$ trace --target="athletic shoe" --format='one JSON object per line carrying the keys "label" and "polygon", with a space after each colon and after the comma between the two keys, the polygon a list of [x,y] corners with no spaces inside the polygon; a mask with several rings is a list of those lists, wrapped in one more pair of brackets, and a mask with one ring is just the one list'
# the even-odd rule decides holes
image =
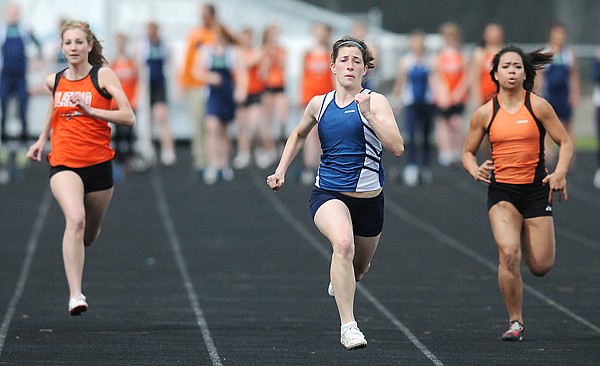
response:
{"label": "athletic shoe", "polygon": [[418,185],[419,179],[419,170],[417,166],[413,164],[411,164],[405,167],[403,174],[403,179],[405,184],[410,187],[414,187]]}
{"label": "athletic shoe", "polygon": [[258,168],[263,169],[265,169],[269,167],[275,162],[277,158],[277,154],[276,151],[257,150],[255,153],[255,162]]}
{"label": "athletic shoe", "polygon": [[335,297],[333,296],[335,296],[332,284],[330,281],[328,287],[328,292],[329,296]]}
{"label": "athletic shoe", "polygon": [[249,154],[238,154],[232,161],[232,165],[234,169],[244,169],[249,166],[250,162],[251,162],[251,158]]}
{"label": "athletic shoe", "polygon": [[510,327],[507,331],[503,333],[501,337],[503,341],[521,341],[523,338],[524,328],[523,324],[518,321],[515,320],[510,323]]}
{"label": "athletic shoe", "polygon": [[0,167],[0,185],[4,185],[9,183],[10,181],[10,173],[8,169],[3,167]]}
{"label": "athletic shoe", "polygon": [[219,172],[218,169],[212,167],[208,167],[204,170],[203,175],[203,179],[204,183],[208,185],[212,185],[216,183],[218,181],[219,175],[218,177]]}
{"label": "athletic shoe", "polygon": [[23,148],[21,148],[16,152],[15,157],[15,165],[17,169],[21,170],[27,167],[30,161],[27,157],[27,149]]}
{"label": "athletic shoe", "polygon": [[226,167],[228,168],[221,169],[219,173],[221,178],[225,181],[228,182],[229,182],[233,181],[234,176],[234,172],[230,167]]}
{"label": "athletic shoe", "polygon": [[596,189],[600,189],[600,167],[598,170],[597,168],[595,175],[594,174],[593,184]]}
{"label": "athletic shoe", "polygon": [[82,294],[79,294],[69,300],[69,313],[73,316],[79,315],[84,312],[88,310],[88,305],[86,301],[86,297]]}
{"label": "athletic shoe", "polygon": [[171,150],[165,150],[167,151],[162,151],[161,154],[160,159],[162,164],[167,167],[172,166],[176,163],[176,156],[175,151]]}
{"label": "athletic shoe", "polygon": [[343,345],[347,350],[351,350],[363,348],[367,346],[367,342],[363,334],[358,327],[356,321],[353,321],[346,324],[341,327],[341,336],[340,340]]}

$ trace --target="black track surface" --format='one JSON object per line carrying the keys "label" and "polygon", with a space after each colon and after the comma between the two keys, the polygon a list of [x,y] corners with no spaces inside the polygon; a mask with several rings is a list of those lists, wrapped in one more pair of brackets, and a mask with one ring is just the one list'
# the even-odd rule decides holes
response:
{"label": "black track surface", "polygon": [[370,272],[360,284],[356,297],[355,315],[370,344],[366,349],[348,352],[339,344],[339,321],[334,301],[327,293],[330,246],[313,226],[307,205],[310,187],[297,183],[291,171],[283,191],[271,193],[265,185],[266,172],[253,167],[237,173],[234,182],[205,186],[191,174],[188,148],[182,147],[176,167],[157,167],[149,172],[129,177],[117,186],[100,238],[86,253],[84,288],[91,309],[77,318],[67,315],[68,292],[60,253],[64,219],[49,191],[46,164],[35,164],[27,169],[23,180],[0,187],[0,365],[507,365],[600,365],[600,193],[591,186],[595,165],[593,154],[580,153],[569,179],[569,201],[554,205],[558,257],[554,268],[545,278],[535,278],[523,267],[525,285],[524,310],[526,329],[524,342],[512,343],[498,341],[508,322],[496,278],[497,255],[486,213],[486,186],[474,182],[460,169],[435,168],[433,185],[409,188],[398,183],[397,177],[402,160],[387,160],[386,221],[383,235]]}

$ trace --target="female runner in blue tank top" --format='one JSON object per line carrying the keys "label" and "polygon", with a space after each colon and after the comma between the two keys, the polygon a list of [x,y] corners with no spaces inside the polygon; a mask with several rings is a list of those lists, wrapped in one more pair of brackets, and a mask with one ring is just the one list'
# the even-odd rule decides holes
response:
{"label": "female runner in blue tank top", "polygon": [[354,318],[353,307],[356,284],[368,270],[379,240],[383,225],[383,191],[384,177],[381,156],[384,148],[398,157],[404,152],[404,142],[401,136],[390,104],[383,95],[361,88],[362,79],[369,69],[373,67],[373,56],[363,41],[350,37],[345,37],[334,43],[331,58],[331,70],[335,77],[335,90],[327,94],[314,96],[307,106],[301,120],[288,139],[276,172],[267,178],[267,184],[275,191],[282,188],[287,170],[302,147],[310,131],[317,125],[323,153],[310,199],[310,207],[316,227],[331,243],[333,250],[330,271],[330,283],[329,294],[335,296],[341,322],[341,342],[347,349],[364,348],[367,343]]}

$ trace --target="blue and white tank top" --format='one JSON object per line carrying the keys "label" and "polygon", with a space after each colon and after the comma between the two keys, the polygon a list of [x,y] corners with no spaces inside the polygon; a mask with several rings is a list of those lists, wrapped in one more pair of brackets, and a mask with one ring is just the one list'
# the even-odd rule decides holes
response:
{"label": "blue and white tank top", "polygon": [[[340,192],[367,192],[382,188],[384,183],[384,170],[381,158],[383,147],[380,141],[366,119],[360,112],[358,106],[355,101],[344,107],[339,107],[335,101],[336,91],[326,94],[317,119],[319,136],[322,150],[321,160],[316,179],[316,186],[323,189]],[[362,93],[371,93],[371,90],[363,89]]]}
{"label": "blue and white tank top", "polygon": [[550,64],[546,66],[544,82],[544,95],[547,97],[552,97],[556,95],[564,95],[568,96],[570,88],[570,73],[575,61],[571,49],[566,47],[554,54],[553,60]]}
{"label": "blue and white tank top", "polygon": [[404,61],[407,72],[406,81],[402,95],[403,103],[406,106],[417,104],[433,104],[433,98],[429,83],[429,76],[431,72],[431,67],[427,64],[425,56],[420,61],[412,54],[406,55]]}

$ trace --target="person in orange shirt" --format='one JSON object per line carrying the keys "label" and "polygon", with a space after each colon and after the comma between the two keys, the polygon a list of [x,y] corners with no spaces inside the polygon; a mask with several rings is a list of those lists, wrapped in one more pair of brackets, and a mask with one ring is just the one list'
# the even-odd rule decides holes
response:
{"label": "person in orange shirt", "polygon": [[[247,88],[247,97],[236,109],[236,119],[238,135],[238,149],[236,157],[232,160],[232,166],[236,169],[244,169],[250,164],[252,144],[256,136],[262,115],[262,100],[264,89],[264,83],[260,74],[260,65],[263,53],[260,47],[256,47],[253,43],[253,32],[251,28],[246,28],[241,32],[239,52],[246,70],[248,79]],[[257,159],[257,165],[259,165],[259,159]]]}
{"label": "person in orange shirt", "polygon": [[192,29],[188,36],[183,68],[180,77],[180,85],[187,95],[191,113],[192,133],[192,146],[193,168],[198,177],[202,180],[206,162],[204,140],[204,116],[206,104],[206,91],[204,87],[204,81],[198,78],[195,74],[195,68],[198,63],[197,59],[199,49],[204,45],[210,45],[215,43],[215,26],[218,24],[216,16],[216,10],[214,4],[204,4],[201,8],[201,14],[202,24]]}
{"label": "person in orange shirt", "polygon": [[[115,40],[117,53],[115,57],[111,62],[110,66],[116,74],[120,81],[123,89],[132,108],[135,114],[137,101],[138,69],[135,59],[129,55],[127,47],[128,45],[128,37],[123,33],[118,33]],[[115,150],[117,163],[113,167],[113,175],[116,181],[122,178],[127,172],[132,161],[134,150],[134,142],[133,129],[130,127],[116,124],[113,139],[113,143]],[[111,103],[111,109],[119,109],[114,98]]]}
{"label": "person in orange shirt", "polygon": [[[304,54],[301,93],[301,106],[306,107],[314,95],[322,95],[334,89],[334,84],[330,68],[331,63],[329,50],[331,46],[330,39],[332,32],[331,26],[323,23],[316,23],[313,27],[313,34],[315,38],[315,44]],[[301,174],[301,182],[305,184],[313,184],[320,159],[321,151],[317,132],[313,129],[307,136],[303,151],[303,170]]]}
{"label": "person in orange shirt", "polygon": [[278,42],[279,28],[278,24],[271,24],[264,29],[263,38],[263,57],[261,66],[265,87],[265,92],[263,96],[264,119],[265,123],[261,127],[262,138],[266,159],[264,166],[269,165],[276,159],[277,151],[274,136],[274,124],[278,130],[277,138],[279,147],[282,149],[287,137],[288,107],[288,101],[285,88],[286,86],[285,71],[287,52]]}
{"label": "person in orange shirt", "polygon": [[441,166],[449,166],[459,163],[462,140],[462,130],[463,118],[468,88],[468,61],[461,48],[461,34],[459,26],[454,23],[446,23],[441,26],[441,31],[445,44],[438,54],[434,62],[433,84],[434,100],[439,112],[436,129],[438,152],[438,160]]}
{"label": "person in orange shirt", "polygon": [[[115,72],[107,66],[108,62],[102,54],[102,46],[86,22],[74,20],[65,23],[61,31],[62,49],[69,65],[66,70],[46,76],[46,84],[53,94],[45,121],[43,130],[38,139],[28,150],[27,157],[40,162],[51,131],[51,151],[48,156],[50,167],[50,184],[51,190],[63,213],[66,224],[62,244],[64,265],[70,293],[68,309],[71,315],[79,315],[88,309],[87,299],[82,293],[82,285],[85,251],[97,238],[113,193],[112,160],[116,154],[111,147],[111,129],[108,122],[131,127],[135,124],[135,115]],[[117,109],[111,110],[111,99],[116,101]]]}
{"label": "person in orange shirt", "polygon": [[[502,26],[496,23],[488,23],[484,29],[483,36],[483,43],[473,51],[473,53],[470,67],[471,71],[471,96],[476,106],[480,106],[493,98],[496,92],[496,87],[489,75],[493,56],[503,48],[504,44],[504,32]],[[486,137],[483,143],[482,149],[487,158],[491,157],[489,142]]]}
{"label": "person in orange shirt", "polygon": [[491,69],[491,65],[494,55],[500,51],[504,45],[504,32],[502,26],[496,23],[490,23],[486,25],[483,34],[483,43],[473,51],[471,66],[471,92],[477,106],[481,105],[492,99],[496,92],[496,87],[489,75]]}
{"label": "person in orange shirt", "polygon": [[[525,54],[519,47],[509,46],[504,48],[494,56],[490,74],[497,88],[498,95],[474,111],[462,153],[463,168],[476,180],[488,184],[488,214],[499,255],[498,281],[509,315],[509,329],[501,335],[503,340],[518,341],[523,339],[522,292],[523,287],[520,265],[521,257],[535,276],[543,276],[552,269],[555,258],[555,241],[552,208],[553,193],[557,193],[559,201],[568,199],[566,177],[573,155],[573,143],[550,104],[544,99],[532,93],[536,72],[551,62],[552,54],[538,51]],[[554,173],[548,174],[545,164],[544,139],[546,132],[559,147],[559,159]],[[492,149],[492,159],[484,161],[480,166],[477,162],[476,155],[483,138],[488,133]]]}

